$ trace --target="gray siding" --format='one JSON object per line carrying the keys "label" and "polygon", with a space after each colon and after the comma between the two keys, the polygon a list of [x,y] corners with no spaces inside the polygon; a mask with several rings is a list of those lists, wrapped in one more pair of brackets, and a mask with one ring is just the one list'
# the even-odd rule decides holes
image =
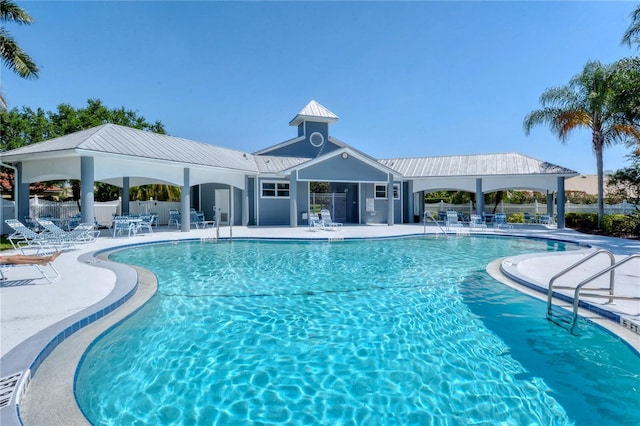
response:
{"label": "gray siding", "polygon": [[386,173],[356,159],[351,156],[345,160],[338,156],[308,167],[300,171],[297,178],[314,181],[347,181],[351,182],[362,181],[367,181],[386,182],[388,177]]}
{"label": "gray siding", "polygon": [[297,184],[297,215],[298,225],[308,225],[308,221],[306,220],[303,221],[301,217],[302,213],[308,213],[309,193],[309,182],[300,182],[300,180]]}
{"label": "gray siding", "polygon": [[261,193],[262,181],[278,181],[286,183],[290,180],[258,179],[258,185],[257,189],[258,193],[259,213],[259,226],[283,226],[290,225],[290,200],[288,197],[284,198],[263,198]]}
{"label": "gray siding", "polygon": [[[362,217],[362,224],[388,224],[388,203],[387,199],[375,199],[375,194],[374,189],[376,184],[362,184],[362,191],[363,193],[360,198]],[[394,224],[398,224],[402,223],[402,196],[401,199],[394,199]],[[374,212],[366,212],[366,198],[374,198]],[[400,190],[402,190],[402,184],[400,183]],[[399,182],[394,182],[394,184],[398,184]]]}
{"label": "gray siding", "polygon": [[268,152],[268,155],[273,156],[298,157],[307,158],[314,158],[322,154],[325,154],[341,147],[325,139],[325,143],[320,147],[314,147],[307,139],[281,147]]}

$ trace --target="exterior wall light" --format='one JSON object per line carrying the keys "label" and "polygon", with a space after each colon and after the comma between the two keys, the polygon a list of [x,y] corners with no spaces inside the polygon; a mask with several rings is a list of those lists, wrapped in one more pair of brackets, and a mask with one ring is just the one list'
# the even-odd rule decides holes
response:
{"label": "exterior wall light", "polygon": [[343,152],[341,155],[342,159],[346,160],[349,156],[347,152]]}

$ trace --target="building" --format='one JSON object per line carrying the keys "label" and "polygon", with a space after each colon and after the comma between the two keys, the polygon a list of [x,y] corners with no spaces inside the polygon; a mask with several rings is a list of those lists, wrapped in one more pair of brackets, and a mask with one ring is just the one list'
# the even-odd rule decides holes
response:
{"label": "building", "polygon": [[[129,187],[154,183],[181,186],[182,231],[190,230],[189,211],[191,207],[204,211],[208,221],[216,217],[224,224],[266,226],[305,226],[309,216],[321,207],[329,208],[335,221],[356,224],[395,224],[412,222],[421,212],[425,192],[443,190],[461,190],[480,194],[511,188],[528,189],[545,192],[552,199],[554,192],[558,198],[558,227],[564,227],[564,180],[578,173],[557,165],[515,153],[436,157],[376,159],[331,136],[330,127],[339,117],[315,101],[311,101],[288,123],[297,129],[297,136],[253,153],[107,124],[0,154],[0,161],[5,165],[14,168],[18,177],[18,217],[28,216],[28,183],[37,181],[71,179],[81,179],[83,221],[92,221],[94,181],[106,182],[122,188],[122,200],[128,200]],[[329,193],[320,195],[311,193],[312,182],[328,183]],[[477,211],[483,211],[482,196],[477,196]],[[128,204],[123,202],[123,210],[128,211]]]}

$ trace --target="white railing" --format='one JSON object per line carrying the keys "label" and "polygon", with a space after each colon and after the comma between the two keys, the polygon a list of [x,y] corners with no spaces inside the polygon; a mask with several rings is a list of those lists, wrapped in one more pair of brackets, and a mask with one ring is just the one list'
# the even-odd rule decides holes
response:
{"label": "white railing", "polygon": [[[536,202],[532,203],[516,204],[500,202],[496,209],[496,213],[505,213],[509,214],[518,213],[543,214],[547,213],[547,204]],[[469,215],[475,210],[471,202],[460,204],[445,203],[441,201],[437,203],[424,203],[423,210],[429,210],[435,212],[454,210]],[[635,205],[624,200],[621,204],[604,204],[604,214],[630,214],[635,210],[640,208],[640,205]],[[565,213],[597,213],[597,204],[574,204],[567,202],[565,205]],[[484,213],[492,213],[494,208],[493,203],[486,203],[484,206]],[[420,205],[416,205],[414,210],[420,209]],[[557,212],[557,206],[554,205],[554,212]],[[413,213],[419,215],[423,213]]]}
{"label": "white railing", "polygon": [[[80,213],[76,201],[56,201],[42,200],[35,197],[30,199],[29,216],[33,218],[48,216],[64,219],[72,217]],[[169,216],[169,210],[174,209],[180,209],[181,202],[167,202],[151,200],[149,201],[130,201],[129,206],[129,214],[137,214],[158,213],[158,225],[164,225],[168,224]],[[122,214],[121,200],[119,199],[114,201],[94,203],[94,215],[99,226],[110,226],[113,216],[117,214]],[[18,218],[21,220],[25,218]]]}

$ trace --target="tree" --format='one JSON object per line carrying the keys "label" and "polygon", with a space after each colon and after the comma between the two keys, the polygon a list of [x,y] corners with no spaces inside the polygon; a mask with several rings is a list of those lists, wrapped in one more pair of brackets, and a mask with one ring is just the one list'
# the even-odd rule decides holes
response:
{"label": "tree", "polygon": [[[635,57],[631,58],[625,58],[615,62],[611,67],[610,85],[613,98],[612,102],[613,108],[622,112],[626,121],[632,124],[637,128],[640,122],[640,57]],[[640,145],[635,144],[634,154],[640,154]]]}
{"label": "tree", "polygon": [[[3,24],[0,28],[0,55],[5,66],[23,78],[37,78],[39,71],[38,67],[31,57],[19,46]],[[0,0],[0,23],[10,22],[25,25],[29,25],[35,21],[28,13],[11,1],[7,0]],[[0,93],[0,109],[6,109],[7,105],[3,96]]]}
{"label": "tree", "polygon": [[[28,107],[16,108],[9,110],[0,110],[0,151],[10,150],[104,124],[111,123],[162,134],[166,133],[163,124],[159,121],[152,123],[147,122],[145,118],[134,111],[128,110],[123,107],[117,108],[107,108],[99,99],[89,99],[86,106],[82,108],[75,108],[67,104],[60,104],[55,112],[47,111],[39,108],[35,111]],[[107,194],[113,194],[113,189],[101,190],[101,196]],[[9,187],[13,189],[13,177],[10,173]],[[74,194],[74,200],[79,201],[79,193]]]}
{"label": "tree", "polygon": [[637,44],[640,48],[640,5],[630,15],[632,21],[628,28],[624,34],[622,39],[622,43],[630,47],[634,44]]}
{"label": "tree", "polygon": [[529,136],[531,129],[537,124],[548,124],[552,132],[564,143],[571,132],[579,128],[586,128],[591,130],[592,138],[592,148],[596,157],[598,190],[598,228],[601,227],[604,211],[603,150],[608,146],[619,142],[640,141],[640,129],[633,123],[629,122],[622,111],[614,105],[612,85],[612,67],[603,65],[596,61],[590,61],[584,67],[581,73],[573,77],[567,85],[548,89],[544,91],[540,98],[542,109],[532,111],[524,120],[525,133]]}
{"label": "tree", "polygon": [[608,186],[613,193],[620,198],[628,200],[637,205],[640,204],[640,155],[636,154],[631,156],[631,166],[616,171],[616,172],[609,176]]}
{"label": "tree", "polygon": [[75,108],[68,104],[60,104],[55,112],[47,111],[39,108],[35,111],[28,107],[17,108],[7,111],[0,111],[0,151],[10,150],[104,124],[111,123],[162,134],[166,133],[163,124],[159,121],[152,123],[147,122],[145,118],[134,111],[128,110],[123,107],[117,108],[107,108],[99,99],[88,99],[85,107]]}

